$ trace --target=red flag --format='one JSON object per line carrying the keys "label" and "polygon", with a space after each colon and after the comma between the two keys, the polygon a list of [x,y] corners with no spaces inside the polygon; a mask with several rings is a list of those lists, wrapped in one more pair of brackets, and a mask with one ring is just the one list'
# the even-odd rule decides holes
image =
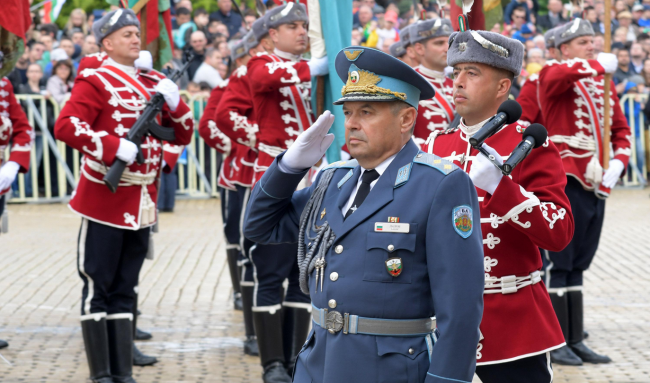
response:
{"label": "red flag", "polygon": [[25,33],[31,24],[31,20],[29,0],[2,0],[2,11],[0,11],[0,27],[1,27],[18,36],[25,39]]}

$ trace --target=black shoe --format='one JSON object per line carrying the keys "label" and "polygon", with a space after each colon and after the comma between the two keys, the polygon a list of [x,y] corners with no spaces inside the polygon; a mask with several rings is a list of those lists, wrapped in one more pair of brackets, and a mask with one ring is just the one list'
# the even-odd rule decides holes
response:
{"label": "black shoe", "polygon": [[259,350],[257,341],[256,337],[252,336],[254,337],[247,337],[247,338],[244,342],[244,354],[252,356],[258,356],[259,354]]}
{"label": "black shoe", "polygon": [[579,366],[583,364],[581,359],[568,347],[566,345],[550,352],[551,358],[552,363],[560,365],[575,366]]}
{"label": "black shoe", "polygon": [[135,340],[141,341],[144,340],[148,340],[152,339],[152,334],[139,329],[140,328],[136,328],[135,336]]}
{"label": "black shoe", "polygon": [[148,366],[153,365],[159,361],[156,357],[150,356],[144,354],[137,348],[135,344],[133,344],[133,365],[136,366]]}
{"label": "black shoe", "polygon": [[242,311],[243,309],[243,305],[242,300],[241,293],[234,293],[233,295],[234,309],[237,310]]}
{"label": "black shoe", "polygon": [[133,355],[133,333],[132,320],[129,318],[119,318],[111,319],[109,314],[106,324],[108,332],[108,338],[110,361],[111,372],[114,382],[119,383],[136,383],[132,377]]}
{"label": "black shoe", "polygon": [[292,381],[291,377],[288,375],[282,362],[274,362],[264,368],[263,379],[263,383],[291,383]]}
{"label": "black shoe", "polygon": [[0,349],[2,349],[8,347],[9,344],[5,341],[4,340],[0,340]]}
{"label": "black shoe", "polygon": [[570,345],[571,350],[585,363],[604,364],[612,362],[611,358],[605,355],[601,355],[596,353],[585,345],[583,341],[575,344]]}
{"label": "black shoe", "polygon": [[91,315],[82,317],[81,325],[84,344],[86,354],[90,373],[90,378],[92,382],[101,383],[112,383],[110,364],[109,350],[106,317],[98,313],[96,318]]}

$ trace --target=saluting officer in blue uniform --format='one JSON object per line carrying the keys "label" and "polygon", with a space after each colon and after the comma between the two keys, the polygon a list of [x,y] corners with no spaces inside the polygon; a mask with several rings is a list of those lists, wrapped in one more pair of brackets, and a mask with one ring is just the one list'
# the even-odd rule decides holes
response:
{"label": "saluting officer in blue uniform", "polygon": [[323,170],[311,187],[296,192],[297,186],[310,167],[320,159],[334,138],[328,131],[334,117],[327,111],[284,153],[277,158],[254,188],[245,218],[245,236],[259,243],[299,243],[298,259],[301,289],[311,295],[313,327],[299,355],[293,382],[425,382],[429,383],[472,382],[483,304],[484,269],[478,200],[474,185],[466,174],[451,163],[421,151],[411,139],[419,100],[433,98],[434,90],[427,81],[406,64],[378,50],[361,47],[349,47],[336,56],[336,71],[346,84],[337,103],[343,105],[347,145],[354,160],[335,163]]}

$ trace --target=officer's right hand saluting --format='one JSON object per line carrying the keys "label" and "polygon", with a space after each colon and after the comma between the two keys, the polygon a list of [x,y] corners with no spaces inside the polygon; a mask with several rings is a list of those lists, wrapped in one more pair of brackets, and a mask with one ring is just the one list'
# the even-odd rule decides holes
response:
{"label": "officer's right hand saluting", "polygon": [[334,140],[334,134],[328,133],[334,121],[334,115],[329,111],[325,111],[311,127],[298,136],[294,144],[287,150],[280,163],[282,167],[297,171],[309,168],[316,164],[322,158],[326,151]]}

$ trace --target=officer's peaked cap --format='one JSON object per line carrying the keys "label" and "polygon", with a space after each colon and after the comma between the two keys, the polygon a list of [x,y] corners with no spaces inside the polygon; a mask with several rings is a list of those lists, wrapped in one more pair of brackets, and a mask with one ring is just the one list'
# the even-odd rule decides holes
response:
{"label": "officer's peaked cap", "polygon": [[130,9],[124,9],[120,8],[106,14],[100,19],[94,22],[92,27],[93,33],[95,36],[97,43],[101,45],[102,40],[112,33],[126,26],[135,26],[140,28],[140,23],[135,13]]}
{"label": "officer's peaked cap", "polygon": [[348,101],[389,101],[401,100],[417,109],[419,100],[430,99],[434,96],[435,92],[431,84],[411,67],[396,58],[376,49],[358,46],[351,46],[340,51],[336,57],[335,64],[337,74],[345,84],[342,90],[342,97],[334,103],[338,105]]}

